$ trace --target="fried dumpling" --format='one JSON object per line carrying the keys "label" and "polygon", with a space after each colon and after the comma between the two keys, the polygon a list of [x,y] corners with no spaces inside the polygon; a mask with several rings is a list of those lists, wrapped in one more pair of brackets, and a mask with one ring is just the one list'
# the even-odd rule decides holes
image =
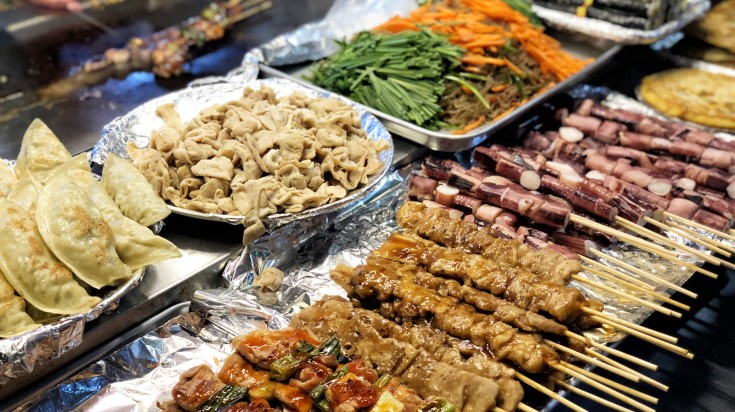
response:
{"label": "fried dumpling", "polygon": [[17,185],[9,194],[7,198],[19,206],[25,211],[34,217],[39,192],[42,187],[35,179],[32,174],[26,173],[18,181]]}
{"label": "fried dumpling", "polygon": [[19,179],[26,172],[33,174],[36,179],[43,185],[53,174],[53,170],[71,158],[70,154],[55,134],[39,119],[35,119],[28,128],[23,138],[20,151],[17,160],[17,164],[15,172]]}
{"label": "fried dumpling", "polygon": [[33,218],[20,207],[7,199],[0,199],[0,267],[8,281],[21,296],[40,310],[51,313],[66,314],[73,314],[85,312],[100,302],[101,298],[89,296],[83,287],[75,280],[71,271],[57,259],[43,241]]}
{"label": "fried dumpling", "polygon": [[124,215],[144,226],[149,226],[162,220],[170,214],[170,210],[162,198],[157,195],[142,173],[131,163],[115,155],[110,152],[103,169],[102,182],[106,191],[118,206]]}
{"label": "fried dumpling", "polygon": [[9,165],[4,161],[0,158],[0,198],[6,197],[15,189],[18,180],[16,176],[14,171],[10,169]]}
{"label": "fried dumpling", "polygon": [[87,175],[76,170],[68,170],[54,176],[40,192],[36,212],[36,219],[39,231],[45,242],[54,254],[71,269],[76,276],[94,288],[117,285],[132,277],[131,269],[122,262],[115,249],[115,243],[112,231],[99,210],[92,203],[85,188],[91,181],[83,182]]}
{"label": "fried dumpling", "polygon": [[0,272],[0,338],[5,338],[26,332],[42,326],[36,323],[25,311],[26,302],[23,298],[15,295],[13,287],[8,282],[2,272]]}
{"label": "fried dumpling", "polygon": [[99,210],[113,232],[116,250],[121,260],[133,270],[169,259],[180,257],[182,254],[176,246],[164,238],[157,236],[148,228],[125,216],[105,190],[101,183],[93,181],[89,189],[89,195],[93,203]]}

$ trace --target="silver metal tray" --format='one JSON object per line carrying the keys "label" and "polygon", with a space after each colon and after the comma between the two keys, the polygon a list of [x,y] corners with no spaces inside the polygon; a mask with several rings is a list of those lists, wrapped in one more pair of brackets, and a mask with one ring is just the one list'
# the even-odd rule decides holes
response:
{"label": "silver metal tray", "polygon": [[668,22],[656,29],[650,30],[640,30],[625,27],[601,20],[577,16],[566,12],[551,9],[537,5],[533,5],[533,10],[545,24],[556,29],[585,35],[597,39],[604,39],[623,44],[650,44],[679,31],[693,21],[703,16],[711,8],[710,0],[689,0],[685,9],[679,19]]}
{"label": "silver metal tray", "polygon": [[[368,138],[375,141],[383,140],[387,142],[388,148],[379,154],[378,158],[384,163],[382,170],[370,178],[368,183],[357,189],[352,191],[345,197],[329,204],[295,213],[281,213],[267,216],[268,227],[275,227],[298,220],[310,218],[335,211],[347,206],[366,195],[387,173],[391,167],[394,149],[392,137],[375,117],[353,102],[331,92],[306,88],[287,80],[277,79],[255,80],[245,82],[223,80],[192,85],[185,89],[167,94],[143,104],[124,116],[117,118],[103,128],[103,137],[95,146],[92,153],[92,160],[99,164],[103,164],[109,152],[128,159],[127,144],[132,141],[140,147],[148,147],[151,131],[163,125],[163,121],[156,116],[156,108],[162,104],[174,102],[183,120],[187,121],[197,115],[200,110],[218,103],[239,98],[245,87],[258,89],[262,86],[271,87],[279,97],[298,91],[312,97],[336,97],[354,106],[361,116],[361,122]],[[207,213],[177,207],[167,203],[172,212],[197,219],[235,224],[241,224],[243,217],[230,215]]]}
{"label": "silver metal tray", "polygon": [[[609,63],[616,54],[621,50],[622,46],[602,42],[599,47],[594,46],[589,43],[577,40],[573,36],[561,34],[553,36],[562,43],[565,50],[576,57],[585,58],[596,58],[593,62],[579,72],[563,81],[547,91],[536,96],[524,105],[499,120],[475,129],[464,135],[455,135],[445,131],[432,131],[366,106],[361,106],[381,120],[390,132],[425,146],[433,150],[451,152],[462,151],[478,145],[503,128],[526,115],[537,106],[553,96],[583,81],[597,70]],[[285,78],[314,90],[327,91],[303,79],[305,75],[309,73],[309,65],[303,65],[281,69],[263,64],[259,64],[260,72],[267,76]]]}

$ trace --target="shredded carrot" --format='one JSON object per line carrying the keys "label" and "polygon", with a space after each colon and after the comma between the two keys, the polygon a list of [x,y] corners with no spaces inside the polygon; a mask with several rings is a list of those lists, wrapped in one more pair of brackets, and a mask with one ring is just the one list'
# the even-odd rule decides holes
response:
{"label": "shredded carrot", "polygon": [[461,86],[462,91],[466,94],[470,94],[472,93],[471,89],[463,85],[464,86]]}
{"label": "shredded carrot", "polygon": [[[420,7],[406,17],[397,16],[372,30],[379,32],[397,33],[406,30],[419,30],[425,28],[447,36],[450,42],[465,49],[465,55],[460,59],[465,72],[483,75],[488,72],[487,66],[504,67],[519,77],[526,78],[527,74],[506,56],[509,47],[521,47],[532,59],[536,61],[541,72],[551,76],[557,81],[550,83],[533,94],[538,94],[576,73],[592,61],[575,58],[564,51],[560,43],[532,24],[526,16],[512,8],[502,0],[444,0],[431,2]],[[484,115],[480,123],[478,118],[464,128],[453,133],[461,135],[485,122]],[[501,119],[526,101],[512,105],[508,111],[497,116],[494,120]],[[506,89],[512,85],[504,84],[495,86],[491,90],[496,93]],[[493,95],[487,97],[489,103],[496,103],[497,97]],[[462,87],[463,93],[468,93],[467,87]]]}
{"label": "shredded carrot", "polygon": [[500,114],[493,119],[493,122],[498,120],[508,115],[514,111],[514,110],[519,106],[514,104],[506,111]]}
{"label": "shredded carrot", "polygon": [[485,122],[485,116],[481,115],[479,118],[472,122],[468,124],[463,128],[459,130],[452,131],[451,133],[457,135],[465,134],[472,130],[481,125]]}

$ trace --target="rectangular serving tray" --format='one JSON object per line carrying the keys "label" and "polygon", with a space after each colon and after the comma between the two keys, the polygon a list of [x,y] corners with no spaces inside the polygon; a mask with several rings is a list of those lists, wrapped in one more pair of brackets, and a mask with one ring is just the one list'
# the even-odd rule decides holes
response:
{"label": "rectangular serving tray", "polygon": [[[593,73],[610,62],[617,53],[621,50],[622,46],[606,42],[595,45],[579,40],[574,36],[555,32],[552,36],[561,42],[565,51],[579,58],[592,58],[596,60],[579,72],[546,91],[536,96],[524,105],[499,120],[475,129],[463,135],[456,135],[446,131],[432,131],[366,106],[367,110],[379,118],[390,132],[436,151],[453,152],[465,150],[478,145],[506,126],[525,116],[536,107],[551,97],[572,87],[584,81]],[[276,77],[285,78],[310,88],[323,91],[323,89],[311,83],[303,77],[309,73],[310,64],[305,64],[279,68],[261,64],[260,72],[267,77]]]}

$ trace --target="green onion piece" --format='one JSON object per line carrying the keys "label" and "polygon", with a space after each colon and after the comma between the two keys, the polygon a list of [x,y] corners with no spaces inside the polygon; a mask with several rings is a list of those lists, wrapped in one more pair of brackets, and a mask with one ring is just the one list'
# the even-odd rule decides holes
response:
{"label": "green onion piece", "polygon": [[379,389],[385,386],[389,383],[392,378],[393,377],[389,374],[384,374],[374,383],[375,387]]}
{"label": "green onion piece", "polygon": [[328,339],[320,346],[319,351],[320,354],[331,354],[335,356],[338,356],[340,352],[340,340],[335,336],[333,336]]}
{"label": "green onion piece", "polygon": [[441,399],[435,399],[430,401],[419,409],[419,412],[455,412],[456,410],[455,406],[451,403],[445,400]]}
{"label": "green onion piece", "polygon": [[498,58],[503,58],[509,53],[518,51],[517,50],[517,48],[513,47],[510,41],[503,46],[498,56]]}
{"label": "green onion piece", "polygon": [[311,399],[317,402],[322,398],[323,398],[327,387],[324,383],[318,385],[309,392],[309,395]]}
{"label": "green onion piece", "polygon": [[485,108],[489,110],[490,106],[486,99],[482,95],[475,87],[466,81],[458,77],[450,75],[446,75],[445,78],[453,81],[459,84],[468,88],[478,99],[482,103]]}
{"label": "green onion piece", "polygon": [[227,385],[216,393],[205,402],[197,408],[197,412],[215,412],[244,398],[248,393],[248,389],[231,385]]}
{"label": "green onion piece", "polygon": [[515,84],[518,89],[519,93],[520,96],[522,100],[526,98],[526,92],[523,84],[522,81],[519,76],[514,73],[511,73],[510,76],[512,80]]}
{"label": "green onion piece", "polygon": [[487,80],[487,76],[466,72],[462,72],[458,75],[465,78],[472,79],[480,81],[485,81]]}
{"label": "green onion piece", "polygon": [[249,390],[250,399],[264,399],[270,401],[274,399],[275,395],[275,382],[269,381],[262,385],[255,388]]}
{"label": "green onion piece", "polygon": [[322,400],[316,403],[317,408],[321,411],[324,412],[331,412],[331,408],[328,401],[325,399]]}

